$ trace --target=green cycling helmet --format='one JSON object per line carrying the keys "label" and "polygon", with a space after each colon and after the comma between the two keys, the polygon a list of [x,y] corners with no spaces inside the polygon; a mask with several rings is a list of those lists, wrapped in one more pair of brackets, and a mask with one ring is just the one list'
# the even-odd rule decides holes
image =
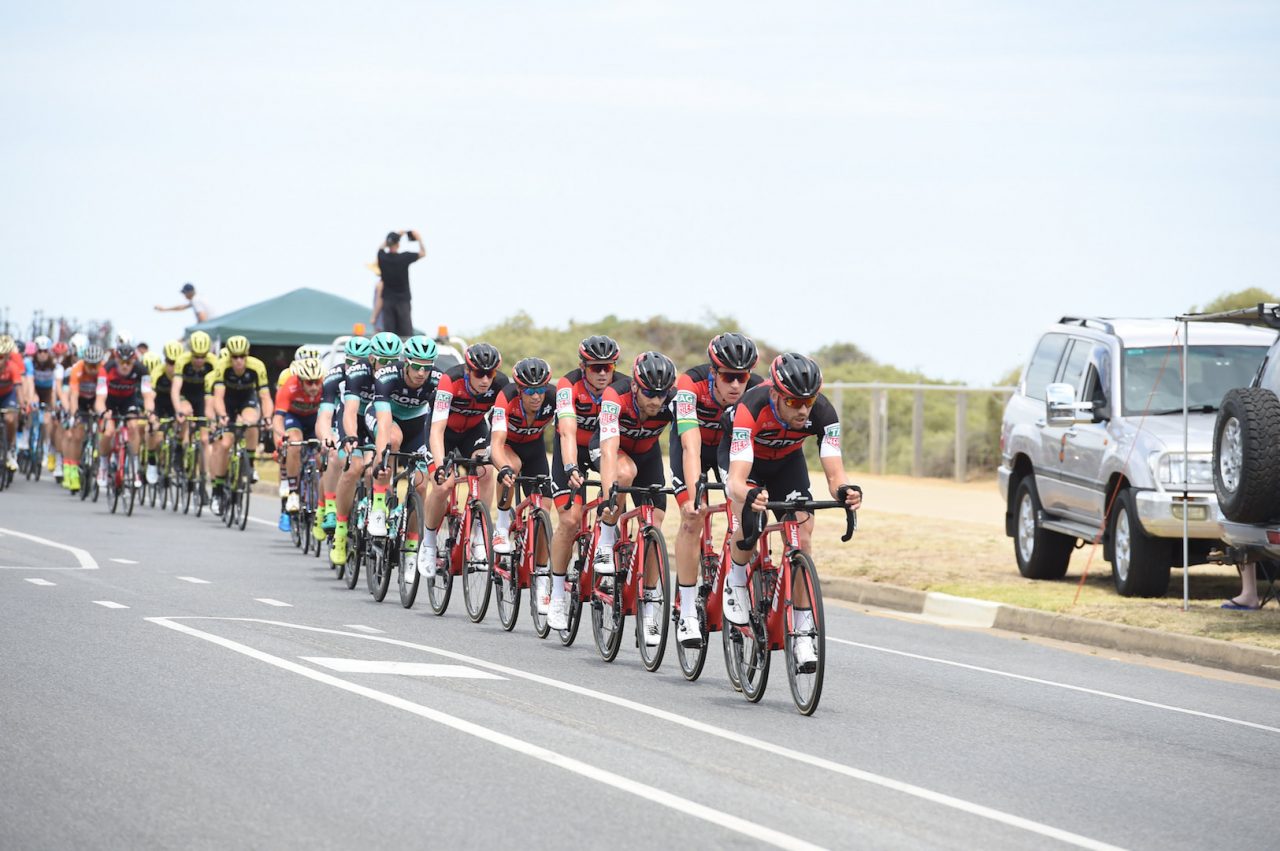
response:
{"label": "green cycling helmet", "polygon": [[381,360],[394,360],[400,356],[402,349],[401,339],[395,334],[388,332],[381,332],[373,337],[371,341],[372,356]]}
{"label": "green cycling helmet", "polygon": [[437,354],[436,342],[425,335],[416,335],[408,339],[404,344],[403,353],[406,358],[417,361],[434,361]]}
{"label": "green cycling helmet", "polygon": [[344,353],[347,358],[354,360],[362,360],[368,357],[371,352],[371,344],[369,339],[363,336],[350,336],[346,342],[344,348]]}

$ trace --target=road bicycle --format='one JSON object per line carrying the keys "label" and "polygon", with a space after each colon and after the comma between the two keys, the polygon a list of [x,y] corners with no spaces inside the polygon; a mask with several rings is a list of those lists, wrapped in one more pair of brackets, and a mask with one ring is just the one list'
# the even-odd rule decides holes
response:
{"label": "road bicycle", "polygon": [[[695,492],[695,504],[702,507],[702,524],[698,546],[699,571],[695,600],[702,639],[696,646],[686,647],[676,642],[677,657],[683,676],[690,681],[696,681],[703,671],[712,634],[722,630],[723,575],[721,569],[728,557],[733,522],[727,500],[711,507],[707,495],[711,491],[724,491],[724,484],[709,481],[704,473],[698,483]],[[713,522],[717,515],[723,515],[727,522],[719,552],[715,548],[713,534]],[[727,651],[724,655],[728,675],[735,689],[739,689],[736,666],[732,664],[730,655]],[[682,616],[679,595],[675,595],[672,607],[672,624],[677,627]]]}
{"label": "road bicycle", "polygon": [[92,496],[92,501],[97,502],[100,490],[96,475],[99,464],[99,438],[100,419],[97,415],[85,412],[77,412],[76,421],[84,424],[85,431],[81,444],[79,470],[79,479],[80,483],[79,496],[82,501]]}
{"label": "road bicycle", "polygon": [[[358,581],[362,565],[367,555],[371,558],[367,545],[369,538],[365,532],[365,523],[369,507],[368,474],[359,479],[353,498],[351,514],[349,519],[347,545],[347,558],[345,564],[338,566],[338,579],[344,581],[349,590],[354,589]],[[375,450],[374,444],[367,444],[350,449],[346,455],[343,471],[348,471],[355,453],[372,455]]]}
{"label": "road bicycle", "polygon": [[205,446],[200,434],[208,421],[205,417],[186,417],[184,421],[188,426],[186,439],[182,441],[179,433],[176,438],[179,442],[179,460],[173,469],[176,482],[174,501],[174,511],[181,497],[183,514],[189,513],[193,499],[195,501],[195,517],[200,517],[204,507],[208,502],[208,483],[205,462]]}
{"label": "road bicycle", "polygon": [[508,533],[509,553],[495,553],[491,574],[499,620],[504,630],[512,631],[518,619],[522,590],[529,589],[530,615],[539,638],[545,638],[549,631],[546,614],[538,612],[538,595],[550,594],[550,546],[552,530],[549,512],[543,506],[546,490],[552,482],[550,475],[516,476],[514,484],[522,486],[526,495],[513,509],[513,520]]}
{"label": "road bicycle", "polygon": [[444,468],[449,475],[458,467],[466,473],[466,494],[460,502],[457,497],[457,482],[450,492],[445,515],[439,531],[435,576],[427,578],[428,601],[435,615],[444,615],[451,597],[454,576],[462,576],[464,602],[471,622],[483,621],[489,604],[491,588],[490,572],[492,561],[491,523],[487,508],[479,498],[479,469],[492,463],[488,458],[464,458],[455,451],[444,460]]}
{"label": "road bicycle", "polygon": [[605,500],[601,492],[592,500],[585,499],[587,489],[593,487],[599,490],[601,485],[600,481],[587,479],[576,492],[582,494],[584,503],[572,547],[570,561],[565,578],[566,592],[569,596],[568,626],[557,633],[563,646],[571,646],[575,641],[580,624],[584,601],[590,599],[594,585],[592,561],[598,538],[598,510]]}
{"label": "road bicycle", "polygon": [[228,460],[228,468],[225,480],[222,520],[227,527],[237,526],[239,530],[244,531],[248,521],[253,469],[252,457],[244,436],[247,430],[260,427],[258,424],[235,423],[215,430],[210,440],[215,440],[229,431],[234,435],[234,442]]}
{"label": "road bicycle", "polygon": [[[651,672],[658,670],[662,662],[669,633],[670,597],[669,561],[664,535],[654,521],[655,509],[651,501],[659,494],[674,494],[674,489],[665,486],[627,487],[614,485],[614,494],[635,496],[636,507],[623,513],[616,521],[617,537],[613,549],[615,569],[613,575],[596,574],[591,596],[592,628],[596,646],[605,662],[613,662],[621,646],[623,627],[627,617],[634,617],[636,641],[644,667]],[[658,631],[658,640],[653,645],[649,642],[643,613],[646,607],[655,607],[652,620]]]}
{"label": "road bicycle", "polygon": [[46,437],[44,427],[44,418],[47,408],[44,403],[37,403],[28,414],[27,444],[21,466],[26,479],[39,481],[45,461],[45,448]]}
{"label": "road bicycle", "polygon": [[11,435],[7,418],[4,414],[4,410],[0,408],[0,491],[5,490],[12,483],[13,473],[8,467],[8,460],[11,444],[16,442],[16,435]]}
{"label": "road bicycle", "polygon": [[116,513],[121,499],[125,499],[125,515],[131,516],[142,485],[139,473],[139,458],[129,447],[129,425],[133,422],[146,420],[147,416],[129,412],[122,416],[116,417],[116,427],[113,433],[107,461],[107,488],[111,514]]}
{"label": "road bicycle", "polygon": [[[387,579],[391,571],[395,569],[401,605],[407,609],[413,606],[417,595],[420,579],[417,569],[417,551],[421,543],[425,529],[424,507],[418,488],[428,471],[428,461],[421,454],[389,451],[387,455],[390,465],[391,476],[386,496],[386,506],[388,521],[387,535],[374,544],[377,557],[369,569],[380,571],[381,596],[374,595],[380,601],[385,596]],[[401,501],[399,494],[402,483],[405,490],[405,498]]]}
{"label": "road bicycle", "polygon": [[306,555],[313,553],[318,556],[323,546],[323,540],[313,540],[312,526],[320,506],[320,476],[316,458],[321,455],[321,443],[318,439],[312,438],[299,441],[287,441],[281,447],[279,468],[282,475],[285,469],[286,446],[301,446],[301,455],[298,482],[299,509],[290,513],[290,534],[294,545]]}
{"label": "road bicycle", "polygon": [[[762,699],[768,682],[772,650],[784,649],[789,684],[795,705],[802,715],[812,715],[820,702],[825,664],[825,623],[819,579],[812,558],[800,548],[797,512],[813,513],[819,510],[838,508],[846,511],[846,531],[840,540],[848,542],[857,528],[857,514],[843,502],[849,486],[840,486],[837,501],[815,501],[803,499],[768,501],[766,510],[780,513],[781,521],[766,525],[763,517],[750,511],[744,519],[744,538],[736,545],[744,551],[755,549],[756,553],[747,567],[748,624],[740,626],[725,622],[725,645],[736,668],[742,693],[751,703]],[[795,640],[802,636],[812,640],[817,659],[802,665],[795,661]],[[798,630],[796,623],[797,600],[807,600],[810,605],[810,627]],[[773,562],[770,538],[779,537],[781,553],[778,562]]]}

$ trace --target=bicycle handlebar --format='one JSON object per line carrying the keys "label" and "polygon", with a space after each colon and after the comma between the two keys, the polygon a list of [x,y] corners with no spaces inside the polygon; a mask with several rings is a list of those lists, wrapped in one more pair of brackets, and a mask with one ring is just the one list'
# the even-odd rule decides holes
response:
{"label": "bicycle handlebar", "polygon": [[[846,531],[841,537],[841,542],[849,542],[857,528],[857,511],[851,508],[842,500],[831,500],[817,501],[800,498],[793,500],[767,501],[765,505],[765,511],[776,511],[792,514],[798,511],[813,513],[819,510],[841,508],[846,511]],[[736,544],[737,548],[743,551],[748,551],[754,548],[760,537],[764,533],[766,525],[760,517],[765,512],[744,511],[743,522],[743,539]],[[845,487],[862,492],[860,487],[855,486],[841,486],[841,496]]]}

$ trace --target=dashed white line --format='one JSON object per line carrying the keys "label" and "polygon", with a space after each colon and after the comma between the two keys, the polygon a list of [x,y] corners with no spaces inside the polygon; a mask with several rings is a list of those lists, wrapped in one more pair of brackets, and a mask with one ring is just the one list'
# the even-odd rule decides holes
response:
{"label": "dashed white line", "polygon": [[384,634],[384,631],[364,625],[356,624],[348,624],[343,626],[348,629],[352,629],[369,634]]}
{"label": "dashed white line", "polygon": [[110,558],[110,561],[120,564],[131,565],[135,565],[139,563],[138,561],[128,559],[120,558]]}
{"label": "dashed white line", "polygon": [[201,579],[196,577],[184,576],[177,576],[176,579],[194,584],[212,584],[207,580]]}
{"label": "dashed white line", "polygon": [[95,600],[94,603],[100,606],[110,609],[126,609],[130,608],[129,606],[112,601],[104,600]]}
{"label": "dashed white line", "polygon": [[26,581],[34,585],[41,586],[54,586],[56,583],[40,578],[26,578]]}
{"label": "dashed white line", "polygon": [[269,598],[253,598],[257,601],[271,606],[280,607],[292,607],[292,604]]}

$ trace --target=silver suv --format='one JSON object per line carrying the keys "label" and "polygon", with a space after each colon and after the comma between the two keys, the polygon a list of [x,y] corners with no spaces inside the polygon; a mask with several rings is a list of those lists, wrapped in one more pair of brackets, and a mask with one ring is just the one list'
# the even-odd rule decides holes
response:
{"label": "silver suv", "polygon": [[1027,578],[1054,579],[1063,577],[1077,542],[1103,541],[1105,557],[1112,563],[1115,588],[1124,596],[1162,596],[1167,590],[1171,566],[1180,559],[1184,510],[1187,514],[1192,563],[1203,563],[1220,536],[1220,515],[1214,490],[1212,448],[1215,414],[1227,390],[1249,385],[1276,334],[1269,330],[1232,326],[1191,326],[1187,373],[1189,417],[1184,448],[1181,324],[1172,320],[1064,317],[1043,334],[1004,413],[1001,435],[1002,462],[997,475],[1006,504],[1006,533],[1012,537],[1019,570]]}

